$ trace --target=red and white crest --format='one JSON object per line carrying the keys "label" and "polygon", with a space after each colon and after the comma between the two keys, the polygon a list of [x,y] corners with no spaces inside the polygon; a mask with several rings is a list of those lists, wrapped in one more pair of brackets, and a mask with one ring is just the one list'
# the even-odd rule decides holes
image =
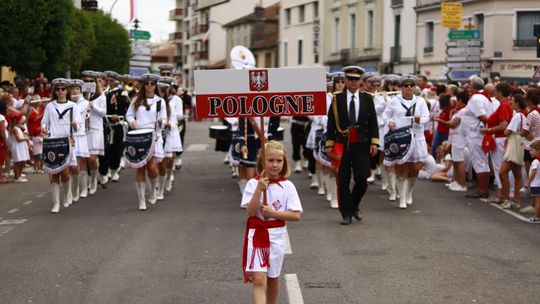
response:
{"label": "red and white crest", "polygon": [[249,86],[251,91],[268,91],[268,71],[266,70],[250,70],[249,73]]}

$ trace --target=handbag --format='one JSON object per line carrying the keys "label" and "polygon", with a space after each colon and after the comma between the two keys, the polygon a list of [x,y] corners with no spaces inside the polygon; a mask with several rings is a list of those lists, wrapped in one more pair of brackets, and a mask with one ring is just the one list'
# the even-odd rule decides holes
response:
{"label": "handbag", "polygon": [[[503,158],[505,160],[521,166],[524,162],[524,151],[523,140],[522,136],[518,133],[512,133],[508,135],[507,139],[505,152]],[[523,117],[521,117],[521,125],[522,123]]]}

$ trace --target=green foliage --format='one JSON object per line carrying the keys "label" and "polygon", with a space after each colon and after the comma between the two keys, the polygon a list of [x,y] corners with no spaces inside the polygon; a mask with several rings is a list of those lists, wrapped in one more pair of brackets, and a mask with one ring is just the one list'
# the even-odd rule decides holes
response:
{"label": "green foliage", "polygon": [[96,45],[91,51],[91,56],[83,65],[83,69],[87,69],[99,71],[112,70],[121,73],[127,73],[129,66],[129,60],[131,53],[129,35],[127,30],[120,24],[109,16],[98,10],[96,13],[91,14],[91,19],[96,39]]}
{"label": "green foliage", "polygon": [[91,57],[91,51],[96,47],[96,41],[94,29],[91,23],[91,13],[83,10],[75,10],[75,15],[72,23],[68,30],[69,32],[69,38],[66,59],[64,62],[64,70],[68,70],[71,71],[72,75],[78,75],[80,74],[83,63]]}

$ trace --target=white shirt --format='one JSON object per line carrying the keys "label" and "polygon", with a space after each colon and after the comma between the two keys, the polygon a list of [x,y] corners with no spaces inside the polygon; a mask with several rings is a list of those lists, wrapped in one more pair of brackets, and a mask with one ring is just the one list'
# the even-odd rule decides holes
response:
{"label": "white shirt", "polygon": [[[172,95],[174,96],[171,96],[169,101],[169,105],[171,109],[171,120],[172,122],[173,120],[176,125],[181,121],[184,119],[183,112],[183,103],[182,99],[178,96],[176,95]],[[174,118],[173,115],[173,111],[174,113]]]}
{"label": "white shirt", "polygon": [[77,101],[75,106],[76,110],[79,114],[79,118],[77,131],[74,134],[79,136],[86,135],[86,117],[87,113],[89,110],[89,104],[87,100],[83,98],[81,94],[79,98]]}
{"label": "white shirt", "polygon": [[526,121],[526,117],[523,113],[519,112],[514,114],[511,120],[506,129],[507,130],[514,132],[512,133],[517,133],[519,134],[522,128]]}
{"label": "white shirt", "polygon": [[[71,135],[70,128],[71,130],[71,122],[73,121],[78,122],[80,119],[80,113],[75,109],[76,105],[72,101],[68,101],[64,103],[59,103],[55,100],[49,103],[48,103],[45,109],[43,118],[42,119],[42,128],[47,128],[51,138],[67,137]],[[60,114],[70,108],[71,108],[72,114],[72,120],[70,120],[71,115],[70,115],[69,111],[65,113],[61,120],[58,114],[59,112]]]}
{"label": "white shirt", "polygon": [[[4,125],[5,131],[5,137],[7,140],[8,134],[8,125],[4,115],[0,114],[0,124]],[[7,141],[5,144],[7,145]]]}
{"label": "white shirt", "polygon": [[[430,118],[430,113],[425,100],[421,97],[414,95],[412,100],[404,99],[401,94],[400,94],[393,97],[387,104],[385,112],[388,118],[389,123],[392,122],[396,124],[396,128],[411,126],[412,122],[412,129],[416,139],[420,139],[424,138],[424,130],[425,124],[429,122]],[[420,122],[416,123],[412,118],[405,118],[407,111],[403,106],[410,108],[415,105],[413,116],[420,116]]]}
{"label": "white shirt", "polygon": [[[130,125],[134,121],[136,121],[137,129],[156,129],[158,137],[161,133],[161,127],[157,125],[157,119],[161,118],[162,123],[165,124],[167,120],[166,107],[165,101],[157,95],[152,98],[147,98],[147,102],[150,107],[149,111],[142,103],[136,110],[135,107],[135,103],[138,98],[134,98],[127,111],[126,115],[126,119]],[[161,107],[159,112],[157,112],[157,106],[160,101],[161,103]]]}
{"label": "white shirt", "polygon": [[461,123],[462,127],[462,133],[464,137],[469,142],[473,142],[479,144],[481,143],[483,137],[480,133],[480,130],[483,125],[479,118],[480,117],[488,114],[491,109],[491,105],[489,100],[484,96],[480,94],[474,94],[468,102],[467,106],[461,111],[463,111]]}
{"label": "white shirt", "polygon": [[[268,206],[273,208],[273,210],[282,211],[297,211],[302,213],[303,211],[297,191],[293,183],[288,180],[279,182],[280,185],[274,183],[270,184],[267,190],[267,200]],[[248,205],[256,189],[258,182],[259,181],[253,178],[248,181],[243,194],[241,203],[241,207],[246,208]],[[265,219],[259,208],[257,212],[256,216],[262,219]],[[263,193],[261,193],[260,202],[262,207],[263,202]],[[268,218],[268,220],[274,220],[274,218]]]}
{"label": "white shirt", "polygon": [[106,98],[104,94],[101,94],[100,96],[92,101],[93,105],[93,107],[90,111],[90,115],[89,128],[91,130],[103,130],[103,119],[106,115]]}
{"label": "white shirt", "polygon": [[452,116],[451,120],[454,118],[459,118],[460,120],[460,124],[455,128],[449,128],[449,137],[448,139],[449,143],[460,147],[464,145],[465,143],[463,139],[461,118],[462,119],[464,107],[458,111]]}
{"label": "white shirt", "polygon": [[531,165],[529,172],[529,176],[531,175],[533,170],[536,170],[536,174],[534,178],[531,182],[530,187],[540,187],[540,171],[539,169],[540,165],[540,161],[536,159],[534,159]]}
{"label": "white shirt", "polygon": [[346,90],[347,94],[347,113],[350,113],[350,105],[351,97],[354,96],[355,114],[355,121],[358,122],[358,116],[360,108],[359,95],[359,90],[357,90],[354,94],[352,93],[348,90]]}
{"label": "white shirt", "polygon": [[387,117],[385,113],[387,103],[384,96],[379,94],[377,94],[377,95],[373,97],[374,105],[377,117],[378,124],[379,128],[384,127],[387,123]]}

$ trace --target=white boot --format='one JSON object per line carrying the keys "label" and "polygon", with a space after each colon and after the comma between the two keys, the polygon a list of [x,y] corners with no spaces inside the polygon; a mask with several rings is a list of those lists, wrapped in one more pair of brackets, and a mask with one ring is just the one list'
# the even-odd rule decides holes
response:
{"label": "white boot", "polygon": [[52,189],[53,207],[51,211],[53,213],[58,213],[60,210],[60,185],[56,183],[52,183]]}
{"label": "white boot", "polygon": [[371,175],[367,178],[367,182],[370,184],[373,184],[375,181],[375,170],[371,170]]}
{"label": "white boot", "polygon": [[294,172],[297,173],[303,172],[302,171],[302,165],[301,161],[296,161],[295,164]]}
{"label": "white boot", "polygon": [[89,193],[91,195],[95,194],[97,190],[97,181],[98,171],[96,170],[91,170],[90,186]]}
{"label": "white boot", "polygon": [[150,187],[149,198],[149,203],[153,205],[157,202],[157,189],[156,191],[157,178],[152,178],[154,179],[149,179],[150,183],[149,182]]}
{"label": "white boot", "polygon": [[146,205],[145,196],[145,182],[136,182],[136,186],[139,203],[139,210],[143,211],[147,209]]}
{"label": "white boot", "polygon": [[80,197],[82,198],[86,198],[88,195],[88,186],[87,181],[88,177],[87,172],[80,172],[79,177],[81,193],[80,191]]}
{"label": "white boot", "polygon": [[389,173],[388,174],[389,179],[388,177],[389,186],[387,190],[388,190],[389,194],[389,200],[392,201],[396,201],[397,194],[396,183],[396,176],[394,172],[391,172]]}
{"label": "white boot", "polygon": [[73,198],[73,202],[77,202],[78,201],[80,196],[79,179],[79,174],[75,175],[71,175],[72,188]]}
{"label": "white boot", "polygon": [[71,180],[67,181],[69,182],[63,182],[62,185],[64,193],[64,199],[63,206],[67,208],[68,207],[72,204],[73,197],[72,194],[71,184]]}
{"label": "white boot", "polygon": [[407,205],[411,205],[413,202],[413,200],[412,196],[414,187],[416,180],[416,178],[408,178],[407,187],[407,197],[406,201]]}
{"label": "white boot", "polygon": [[382,165],[381,164],[378,168],[380,172],[381,178],[381,190],[386,191],[388,188],[388,178],[386,170],[384,166]]}
{"label": "white boot", "polygon": [[243,179],[241,180],[239,180],[238,183],[239,189],[242,196],[244,191],[244,190],[247,184],[247,180]]}
{"label": "white boot", "polygon": [[166,182],[166,186],[165,190],[168,192],[172,191],[173,185],[173,176],[172,170],[168,169],[166,175],[166,179],[165,184]]}
{"label": "white boot", "polygon": [[311,176],[310,189],[317,189],[319,186],[319,182],[316,174]]}
{"label": "white boot", "polygon": [[157,198],[156,196],[157,200],[162,200],[164,199],[164,195],[165,185],[166,176],[161,176],[160,174],[158,182]]}
{"label": "white boot", "polygon": [[181,168],[182,164],[182,158],[181,160],[180,156],[176,156],[175,163],[175,167],[177,170]]}
{"label": "white boot", "polygon": [[111,170],[111,181],[114,182],[119,182],[119,169],[117,170]]}
{"label": "white boot", "polygon": [[338,201],[337,188],[337,184],[335,179],[330,178],[328,188],[331,196],[330,205],[331,208],[336,209],[339,207]]}
{"label": "white boot", "polygon": [[335,182],[331,177],[327,175],[323,175],[324,183],[325,187],[326,199],[329,203],[331,201],[332,197],[330,188],[331,186],[330,184],[334,182],[335,184]]}
{"label": "white boot", "polygon": [[403,178],[398,178],[397,181],[397,186],[400,197],[399,198],[399,208],[406,209],[407,207],[406,199],[407,195],[407,179]]}
{"label": "white boot", "polygon": [[319,184],[318,187],[318,195],[324,195],[325,193],[325,185],[324,187],[325,181],[324,176],[322,172],[321,173],[319,169],[319,171],[317,171],[316,176]]}

